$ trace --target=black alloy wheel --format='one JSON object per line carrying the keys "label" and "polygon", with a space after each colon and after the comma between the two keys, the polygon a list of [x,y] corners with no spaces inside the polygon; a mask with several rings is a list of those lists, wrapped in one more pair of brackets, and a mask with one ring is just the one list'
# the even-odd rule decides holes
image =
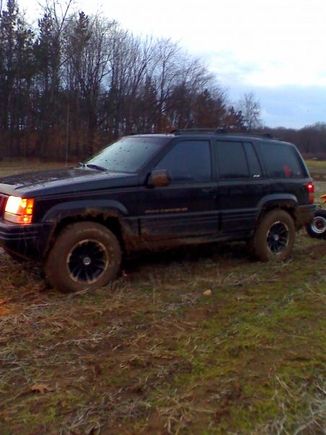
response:
{"label": "black alloy wheel", "polygon": [[288,227],[284,222],[278,221],[273,224],[270,228],[267,234],[267,244],[270,250],[274,254],[278,254],[284,250],[287,246],[289,242],[289,231]]}
{"label": "black alloy wheel", "polygon": [[67,267],[72,279],[77,282],[86,283],[90,284],[96,281],[104,273],[108,266],[109,260],[105,247],[100,241],[87,239],[79,242],[73,247],[67,259]]}

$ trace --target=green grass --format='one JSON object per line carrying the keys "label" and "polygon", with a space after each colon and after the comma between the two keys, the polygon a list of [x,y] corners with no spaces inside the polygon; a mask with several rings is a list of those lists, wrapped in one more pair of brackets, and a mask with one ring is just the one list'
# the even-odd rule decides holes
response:
{"label": "green grass", "polygon": [[324,160],[306,160],[306,163],[309,169],[312,170],[318,170],[323,172],[326,171],[326,161]]}
{"label": "green grass", "polygon": [[323,434],[326,422],[326,309],[325,241],[314,241],[301,232],[297,237],[293,257],[284,264],[255,262],[250,259],[243,244],[195,247],[163,253],[138,256],[125,262],[123,276],[110,286],[91,293],[64,295],[47,288],[37,267],[28,263],[23,267],[2,254],[0,261],[0,434],[72,433],[149,434],[168,433],[229,434]]}

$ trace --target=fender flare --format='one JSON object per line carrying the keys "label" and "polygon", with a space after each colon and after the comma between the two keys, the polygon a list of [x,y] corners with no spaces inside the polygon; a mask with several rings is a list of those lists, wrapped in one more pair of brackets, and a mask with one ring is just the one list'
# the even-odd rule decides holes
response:
{"label": "fender flare", "polygon": [[128,215],[128,209],[117,201],[111,200],[101,200],[92,200],[70,201],[57,204],[48,210],[43,217],[42,222],[50,225],[51,229],[46,242],[44,252],[47,254],[53,242],[55,233],[58,227],[63,220],[71,218],[72,219],[87,217],[91,218],[104,217],[104,219],[112,217],[118,220],[122,230],[121,232],[128,231],[126,223],[123,218]]}
{"label": "fender flare", "polygon": [[102,200],[84,200],[63,202],[55,205],[47,211],[43,217],[42,222],[56,224],[66,218],[81,216],[103,215],[109,217],[123,217],[128,215],[128,211],[125,206],[117,201],[111,200]]}
{"label": "fender flare", "polygon": [[294,195],[290,194],[269,194],[271,195],[267,195],[260,200],[257,207],[259,211],[259,215],[264,210],[272,208],[289,208],[294,209],[298,206],[298,202],[296,197]]}

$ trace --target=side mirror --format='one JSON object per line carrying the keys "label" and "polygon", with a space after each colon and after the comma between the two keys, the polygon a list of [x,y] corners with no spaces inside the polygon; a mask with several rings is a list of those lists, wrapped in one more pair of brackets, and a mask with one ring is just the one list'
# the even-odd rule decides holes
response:
{"label": "side mirror", "polygon": [[164,187],[169,185],[171,181],[171,179],[167,170],[163,169],[156,169],[158,170],[153,170],[150,175],[148,181],[148,186],[151,187]]}

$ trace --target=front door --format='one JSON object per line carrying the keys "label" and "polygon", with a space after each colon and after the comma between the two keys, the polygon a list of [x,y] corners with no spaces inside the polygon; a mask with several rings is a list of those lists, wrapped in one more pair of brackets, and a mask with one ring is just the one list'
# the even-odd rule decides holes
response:
{"label": "front door", "polygon": [[156,166],[152,169],[166,169],[171,177],[171,182],[168,186],[152,188],[145,186],[140,198],[139,208],[140,222],[140,230],[142,238],[149,240],[163,240],[216,235],[218,231],[218,212],[216,206],[216,182],[212,178],[211,143],[207,140],[188,140],[184,139],[175,142],[172,147]]}

